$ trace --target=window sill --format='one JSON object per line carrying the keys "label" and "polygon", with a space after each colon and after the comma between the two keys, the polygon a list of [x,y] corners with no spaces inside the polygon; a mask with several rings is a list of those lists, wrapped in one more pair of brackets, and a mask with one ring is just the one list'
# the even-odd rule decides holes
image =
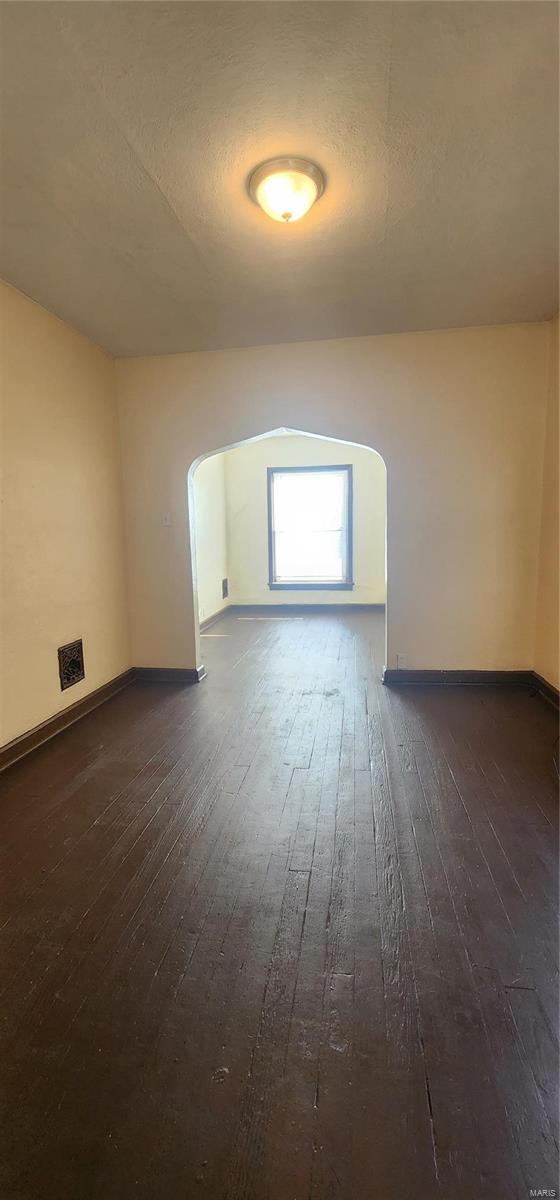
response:
{"label": "window sill", "polygon": [[310,582],[300,583],[302,582],[285,583],[269,582],[269,589],[283,591],[352,591],[354,586],[353,582],[320,582],[314,583]]}

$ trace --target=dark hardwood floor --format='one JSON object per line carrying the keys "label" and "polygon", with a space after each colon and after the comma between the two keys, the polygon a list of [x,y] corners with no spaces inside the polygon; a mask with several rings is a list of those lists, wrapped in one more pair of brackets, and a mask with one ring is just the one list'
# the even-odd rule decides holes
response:
{"label": "dark hardwood floor", "polygon": [[556,1103],[556,789],[552,761],[556,717],[543,700],[519,689],[388,689],[381,686],[382,622],[378,614],[253,620],[226,616],[202,639],[209,676],[200,686],[134,685],[8,772],[0,779],[3,858],[1,935],[3,1123],[0,1195],[5,1200],[181,1200],[199,1196],[227,1200],[518,1200],[557,1184]]}

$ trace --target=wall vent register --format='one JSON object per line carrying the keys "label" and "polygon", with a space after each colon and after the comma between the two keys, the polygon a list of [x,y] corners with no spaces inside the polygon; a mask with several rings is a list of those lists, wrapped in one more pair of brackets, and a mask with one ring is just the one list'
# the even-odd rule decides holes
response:
{"label": "wall vent register", "polygon": [[269,587],[273,590],[350,590],[353,586],[352,550],[353,546],[352,521],[352,465],[268,468],[268,515]]}
{"label": "wall vent register", "polygon": [[61,689],[62,691],[85,678],[85,671],[82,639],[73,642],[59,648],[58,653],[59,673]]}

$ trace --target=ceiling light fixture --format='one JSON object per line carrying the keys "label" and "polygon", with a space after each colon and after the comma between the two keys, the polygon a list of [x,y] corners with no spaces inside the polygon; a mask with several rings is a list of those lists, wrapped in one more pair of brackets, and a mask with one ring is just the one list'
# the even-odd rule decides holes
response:
{"label": "ceiling light fixture", "polygon": [[323,192],[325,184],[324,177],[320,169],[312,162],[300,158],[284,157],[267,161],[256,168],[249,177],[248,186],[250,196],[263,210],[267,215],[278,222],[291,223],[298,220],[306,214]]}

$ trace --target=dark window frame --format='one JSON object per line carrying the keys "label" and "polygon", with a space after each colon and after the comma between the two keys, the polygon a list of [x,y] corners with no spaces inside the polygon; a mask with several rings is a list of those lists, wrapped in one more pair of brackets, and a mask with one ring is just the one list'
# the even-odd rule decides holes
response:
{"label": "dark window frame", "polygon": [[[308,591],[350,591],[354,588],[353,571],[353,469],[351,464],[331,464],[309,466],[267,467],[267,499],[269,590]],[[321,473],[345,471],[347,475],[346,563],[346,579],[342,581],[277,582],[275,564],[275,543],[273,523],[273,478],[276,473]]]}

